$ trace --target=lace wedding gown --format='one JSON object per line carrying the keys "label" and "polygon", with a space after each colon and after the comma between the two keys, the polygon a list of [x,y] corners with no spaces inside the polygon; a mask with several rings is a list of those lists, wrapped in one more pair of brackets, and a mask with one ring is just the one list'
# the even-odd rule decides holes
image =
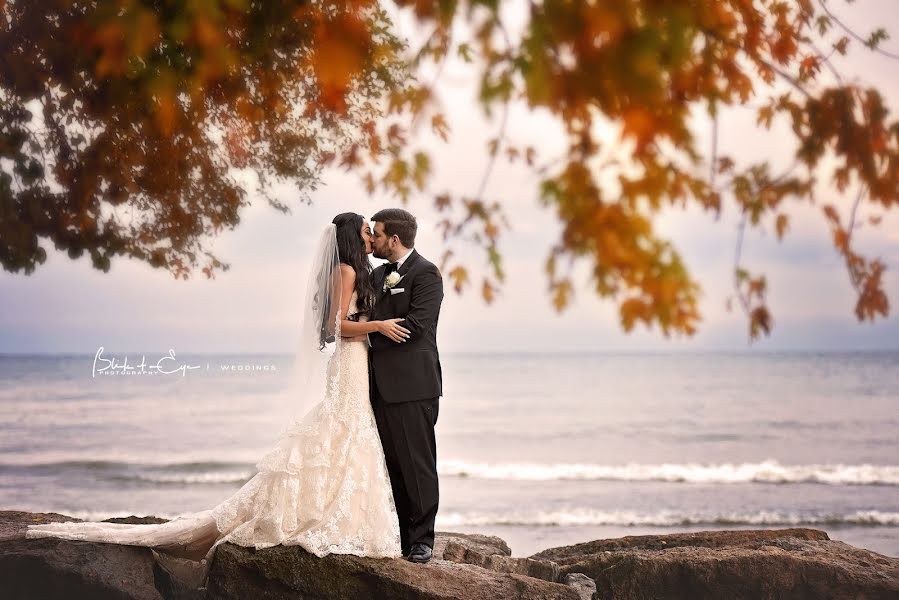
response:
{"label": "lace wedding gown", "polygon": [[[325,398],[279,437],[277,443],[256,465],[258,472],[235,493],[214,508],[186,515],[161,524],[125,524],[101,522],[72,522],[29,525],[25,538],[51,537],[152,547],[166,553],[209,562],[217,545],[226,541],[257,549],[280,545],[298,545],[319,557],[332,553],[376,557],[402,557],[398,520],[382,448],[369,397],[367,342],[343,340],[328,364],[329,385]],[[350,301],[349,315],[357,311],[355,291]]]}

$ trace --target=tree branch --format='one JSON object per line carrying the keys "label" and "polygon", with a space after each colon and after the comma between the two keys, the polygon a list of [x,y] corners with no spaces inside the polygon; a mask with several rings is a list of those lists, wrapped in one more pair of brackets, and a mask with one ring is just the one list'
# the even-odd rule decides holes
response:
{"label": "tree branch", "polygon": [[867,41],[857,34],[850,28],[846,25],[828,9],[823,0],[818,0],[819,4],[826,14],[846,32],[854,38],[873,50],[893,59],[899,59],[899,54],[894,53],[875,47],[869,46]]}

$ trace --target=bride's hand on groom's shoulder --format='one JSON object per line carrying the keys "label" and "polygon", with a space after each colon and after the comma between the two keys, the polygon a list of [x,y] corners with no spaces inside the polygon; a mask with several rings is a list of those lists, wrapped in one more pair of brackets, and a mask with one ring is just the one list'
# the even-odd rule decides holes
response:
{"label": "bride's hand on groom's shoulder", "polygon": [[404,327],[397,324],[405,319],[400,318],[391,319],[382,321],[377,321],[378,332],[392,340],[399,343],[405,342],[409,337],[410,331]]}

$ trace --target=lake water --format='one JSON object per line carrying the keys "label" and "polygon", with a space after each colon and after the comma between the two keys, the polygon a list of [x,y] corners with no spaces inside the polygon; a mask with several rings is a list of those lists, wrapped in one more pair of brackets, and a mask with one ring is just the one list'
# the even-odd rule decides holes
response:
{"label": "lake water", "polygon": [[[665,354],[443,355],[444,386],[437,428],[441,497],[437,529],[495,534],[507,540],[518,557],[549,547],[608,537],[711,529],[809,527],[825,530],[831,538],[899,557],[899,352],[843,353],[709,353]],[[97,519],[130,515],[171,517],[216,506],[254,474],[256,461],[271,447],[288,413],[283,396],[292,362],[291,355],[177,355],[177,363],[202,367],[179,374],[92,376],[93,355],[0,356],[0,507]],[[118,359],[140,360],[141,353],[114,353]],[[146,353],[152,363],[162,355]]]}

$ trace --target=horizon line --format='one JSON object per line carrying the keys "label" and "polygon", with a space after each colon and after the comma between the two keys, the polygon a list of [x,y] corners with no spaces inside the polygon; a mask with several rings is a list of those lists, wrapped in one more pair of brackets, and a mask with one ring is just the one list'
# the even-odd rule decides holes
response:
{"label": "horizon line", "polygon": [[[765,349],[737,348],[673,349],[605,349],[563,350],[448,350],[439,353],[445,355],[470,355],[474,356],[493,355],[537,355],[591,355],[614,354],[702,354],[719,353],[742,354],[781,354],[785,353],[806,354],[873,353],[892,353],[899,352],[899,347],[891,348],[796,348]],[[294,352],[280,351],[254,351],[232,350],[225,351],[181,350],[175,354],[213,355],[230,356],[236,355],[249,356],[292,356]],[[71,357],[94,356],[97,352],[47,351],[5,352],[0,351],[0,357]],[[166,354],[169,350],[107,350],[111,352],[125,354]]]}

